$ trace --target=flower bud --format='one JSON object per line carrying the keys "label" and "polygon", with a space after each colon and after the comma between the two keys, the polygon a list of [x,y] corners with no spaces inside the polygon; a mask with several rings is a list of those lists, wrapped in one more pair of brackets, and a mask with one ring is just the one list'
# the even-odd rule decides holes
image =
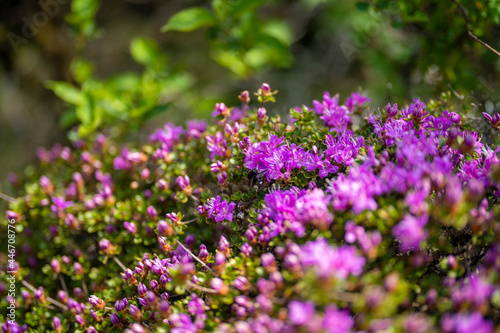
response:
{"label": "flower bud", "polygon": [[391,106],[390,103],[388,103],[387,108],[387,115],[389,118],[393,118],[397,116],[398,112],[398,107],[397,103],[396,103]]}
{"label": "flower bud", "polygon": [[138,286],[138,294],[142,297],[144,297],[146,293],[148,290],[146,286],[142,283],[139,283]]}
{"label": "flower bud", "polygon": [[53,325],[57,333],[58,332],[62,332],[62,328],[61,326],[60,319],[56,316],[54,316],[53,319]]}
{"label": "flower bud", "polygon": [[158,215],[156,209],[152,206],[148,206],[147,210],[147,214],[150,219],[152,220],[156,220],[156,219]]}
{"label": "flower bud", "polygon": [[268,273],[275,271],[277,269],[277,265],[273,254],[271,253],[263,253],[261,257],[261,265],[265,268]]}
{"label": "flower bud", "polygon": [[168,188],[168,184],[164,179],[160,179],[157,183],[158,188],[162,191],[166,190]]}
{"label": "flower bud", "polygon": [[118,312],[124,311],[126,308],[128,304],[128,300],[125,298],[121,300],[117,300],[115,303],[115,310]]}
{"label": "flower bud", "polygon": [[113,325],[117,326],[121,323],[121,319],[120,318],[116,313],[112,313],[110,317],[111,321]]}
{"label": "flower bud", "polygon": [[209,254],[207,249],[205,245],[203,244],[200,245],[200,250],[198,255],[199,259],[200,259],[205,262],[207,261]]}
{"label": "flower bud", "polygon": [[59,274],[61,271],[61,265],[58,259],[52,259],[51,264],[51,268],[54,273]]}
{"label": "flower bud", "polygon": [[171,236],[174,234],[174,230],[170,223],[167,222],[163,220],[160,220],[157,225],[159,234],[163,236]]}
{"label": "flower bud", "polygon": [[248,104],[250,100],[250,95],[248,91],[246,90],[242,92],[241,92],[239,96],[238,97],[244,104]]}
{"label": "flower bud", "polygon": [[263,125],[267,117],[266,114],[266,109],[262,107],[257,110],[257,119],[260,125]]}
{"label": "flower bud", "polygon": [[75,315],[75,321],[80,325],[78,326],[84,327],[86,326],[86,322],[82,316],[80,315]]}
{"label": "flower bud", "polygon": [[253,254],[253,248],[248,243],[244,243],[241,247],[241,252],[242,252],[244,256],[249,257]]}
{"label": "flower bud", "polygon": [[226,238],[223,236],[221,236],[218,245],[218,250],[223,253],[228,257],[230,254],[230,245]]}
{"label": "flower bud", "polygon": [[226,295],[229,291],[229,290],[228,286],[224,283],[224,281],[219,278],[213,278],[210,283],[211,288],[215,290],[220,294],[222,295]]}
{"label": "flower bud", "polygon": [[64,303],[66,303],[67,302],[69,297],[67,293],[65,291],[61,290],[59,290],[57,296],[60,301]]}
{"label": "flower bud", "polygon": [[92,307],[97,308],[95,309],[100,310],[104,308],[105,306],[105,302],[96,296],[95,295],[91,295],[89,298],[89,301]]}
{"label": "flower bud", "polygon": [[265,83],[263,83],[260,88],[262,92],[263,95],[267,95],[271,92],[271,88],[270,88],[269,84]]}
{"label": "flower bud", "polygon": [[82,266],[79,262],[75,262],[73,266],[75,273],[75,274],[79,275],[83,275],[84,274],[84,270]]}
{"label": "flower bud", "polygon": [[128,310],[130,314],[134,319],[138,321],[142,316],[142,312],[140,311],[138,307],[132,304],[128,307]]}

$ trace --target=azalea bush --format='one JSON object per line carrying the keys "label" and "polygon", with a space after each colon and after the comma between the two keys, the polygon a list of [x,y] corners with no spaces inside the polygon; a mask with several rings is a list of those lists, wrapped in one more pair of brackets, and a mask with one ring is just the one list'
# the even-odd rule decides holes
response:
{"label": "azalea bush", "polygon": [[[15,257],[0,256],[2,273],[15,270],[16,294],[9,297],[7,283],[0,284],[1,304],[4,309],[12,302],[16,307],[16,323],[1,313],[2,332],[196,332],[207,331],[232,332],[492,332],[500,321],[498,196],[500,192],[500,166],[499,149],[482,144],[481,138],[451,106],[445,93],[442,100],[374,108],[364,93],[354,93],[345,99],[325,93],[322,100],[291,109],[289,114],[272,116],[267,110],[278,94],[265,83],[254,94],[244,91],[238,96],[242,104],[232,107],[217,103],[210,123],[192,119],[183,126],[168,123],[151,134],[147,142],[123,144],[96,132],[74,142],[73,147],[58,146],[38,150],[39,168],[29,167],[23,176],[12,175],[11,182],[18,189],[17,199],[11,200],[6,223],[15,224],[17,251]],[[485,115],[493,131],[500,128],[500,115]]]}

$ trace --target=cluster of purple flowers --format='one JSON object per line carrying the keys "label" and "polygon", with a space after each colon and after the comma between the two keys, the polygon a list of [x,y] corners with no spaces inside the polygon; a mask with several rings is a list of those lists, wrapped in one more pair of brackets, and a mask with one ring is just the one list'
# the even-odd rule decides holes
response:
{"label": "cluster of purple flowers", "polygon": [[[14,267],[20,271],[30,270],[27,280],[40,273],[48,287],[21,291],[20,300],[9,298],[28,312],[40,313],[41,328],[62,332],[67,322],[77,323],[79,330],[89,333],[114,330],[139,333],[165,329],[176,333],[209,331],[232,332],[375,332],[382,331],[429,332],[492,332],[499,289],[500,255],[497,198],[500,194],[500,148],[491,149],[453,112],[431,110],[419,99],[404,108],[389,104],[384,114],[370,115],[357,131],[352,131],[353,116],[360,116],[369,98],[354,93],[340,106],[338,97],[325,92],[322,102],[313,101],[313,112],[303,111],[292,124],[280,124],[280,117],[270,117],[264,106],[249,107],[250,95],[247,90],[239,95],[242,105],[233,109],[219,102],[213,114],[213,124],[190,120],[186,130],[168,123],[149,137],[149,144],[134,152],[128,148],[119,149],[100,134],[93,143],[78,142],[75,146],[80,154],[62,146],[38,151],[43,164],[58,163],[75,167],[64,180],[50,172],[36,179],[27,196],[13,204],[6,217],[24,225],[23,237],[38,236],[32,244],[25,244]],[[275,93],[264,83],[255,95],[261,103],[272,101]],[[25,332],[28,326],[7,323],[0,326],[3,332]],[[251,172],[268,179],[256,185],[244,178]],[[37,254],[68,249],[72,252],[41,259]],[[498,115],[485,116],[494,128],[500,129]],[[90,260],[83,246],[100,253]],[[48,224],[47,230],[30,224],[31,220]],[[6,292],[5,283],[0,283],[0,295]],[[115,273],[121,285],[109,279]],[[80,240],[83,231],[91,236]],[[322,120],[314,125],[313,118]]]}
{"label": "cluster of purple flowers", "polygon": [[339,94],[332,97],[326,91],[323,96],[323,101],[321,102],[314,100],[313,104],[315,112],[320,115],[320,119],[322,119],[325,125],[340,133],[344,132],[353,125],[351,116],[357,108],[361,108],[366,103],[371,101],[370,98],[354,93],[347,99],[345,105],[339,105]]}
{"label": "cluster of purple flowers", "polygon": [[312,150],[307,150],[293,143],[285,143],[284,137],[279,138],[275,135],[271,135],[268,142],[263,141],[252,144],[245,152],[245,166],[249,169],[258,170],[264,173],[268,181],[285,179],[286,180],[290,179],[292,170],[300,170],[303,166],[308,171],[318,170],[319,177],[324,178],[331,174],[338,172],[341,166],[349,166],[353,164],[358,152],[362,145],[363,141],[363,137],[353,137],[353,131],[347,131],[334,138],[328,134],[323,144],[327,147],[323,151],[319,151],[317,147],[313,146]]}
{"label": "cluster of purple flowers", "polygon": [[220,196],[214,198],[210,198],[205,204],[199,206],[198,209],[199,214],[207,217],[214,220],[216,222],[221,222],[225,220],[231,222],[233,218],[232,212],[236,205],[234,202],[227,203],[229,202],[222,200]]}
{"label": "cluster of purple flowers", "polygon": [[328,244],[327,239],[321,238],[317,240],[308,242],[301,247],[299,252],[294,254],[298,256],[304,268],[313,267],[319,278],[326,279],[334,276],[340,279],[345,279],[350,275],[359,276],[363,271],[363,267],[366,261],[364,257],[358,256],[356,247],[345,245],[336,248]]}

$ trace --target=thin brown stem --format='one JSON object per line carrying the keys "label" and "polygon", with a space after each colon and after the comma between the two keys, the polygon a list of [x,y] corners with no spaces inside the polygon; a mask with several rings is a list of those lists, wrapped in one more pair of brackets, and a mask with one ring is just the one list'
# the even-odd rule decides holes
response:
{"label": "thin brown stem", "polygon": [[176,241],[178,244],[180,246],[196,260],[203,266],[209,270],[209,271],[214,272],[211,268],[207,266],[204,262],[195,255],[187,248],[178,240],[176,238]]}
{"label": "thin brown stem", "polygon": [[486,43],[481,40],[477,37],[469,30],[468,33],[469,36],[477,42],[481,44],[487,48],[498,56],[500,57],[500,52],[495,49]]}
{"label": "thin brown stem", "polygon": [[88,298],[88,289],[86,284],[84,280],[80,281],[82,282],[82,288],[85,294],[85,297]]}
{"label": "thin brown stem", "polygon": [[208,293],[217,294],[218,292],[214,289],[209,288],[198,285],[189,280],[186,283],[187,286],[194,289]]}
{"label": "thin brown stem", "polygon": [[183,222],[181,223],[184,224],[189,224],[193,222],[195,222],[199,219],[198,218],[194,218],[194,219]]}
{"label": "thin brown stem", "polygon": [[126,269],[127,269],[119,259],[114,256],[112,256],[113,260],[124,270],[122,271],[126,271]]}
{"label": "thin brown stem", "polygon": [[69,296],[69,293],[65,282],[61,274],[59,274],[59,278],[63,289]]}
{"label": "thin brown stem", "polygon": [[2,199],[8,202],[13,203],[17,200],[16,199],[10,196],[3,193],[0,193],[0,199]]}
{"label": "thin brown stem", "polygon": [[452,0],[457,6],[461,12],[465,20],[465,26],[469,37],[470,37],[474,40],[482,45],[487,48],[498,56],[500,57],[500,52],[495,49],[480,39],[471,32],[470,25],[471,22],[470,17],[466,8],[457,0]]}
{"label": "thin brown stem", "polygon": [[[55,305],[59,307],[64,310],[68,310],[68,307],[65,305],[48,296],[47,295],[46,300]],[[25,287],[29,289],[33,292],[35,292],[37,291],[35,287],[34,287],[26,281],[25,280],[21,280],[21,282]]]}

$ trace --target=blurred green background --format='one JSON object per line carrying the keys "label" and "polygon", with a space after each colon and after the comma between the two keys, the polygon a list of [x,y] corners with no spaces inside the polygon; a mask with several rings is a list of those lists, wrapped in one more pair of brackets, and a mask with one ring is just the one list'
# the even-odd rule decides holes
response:
{"label": "blurred green background", "polygon": [[49,147],[58,141],[67,144],[72,140],[99,132],[131,140],[143,138],[166,121],[181,122],[190,117],[209,118],[216,102],[238,105],[237,95],[243,90],[255,91],[263,81],[279,91],[277,102],[270,111],[284,115],[295,105],[310,104],[313,99],[321,99],[323,92],[340,93],[343,101],[351,91],[367,90],[375,106],[397,101],[401,103],[419,97],[425,100],[438,97],[443,91],[450,91],[456,103],[476,117],[483,111],[499,111],[500,57],[468,37],[468,31],[498,50],[500,46],[500,0],[480,1],[399,1],[299,0],[295,1],[223,0],[204,1],[184,0],[163,1],[147,0],[108,1],[76,0],[7,1],[0,1],[0,178],[4,185],[9,171],[21,172],[27,164],[34,162],[36,147]]}

